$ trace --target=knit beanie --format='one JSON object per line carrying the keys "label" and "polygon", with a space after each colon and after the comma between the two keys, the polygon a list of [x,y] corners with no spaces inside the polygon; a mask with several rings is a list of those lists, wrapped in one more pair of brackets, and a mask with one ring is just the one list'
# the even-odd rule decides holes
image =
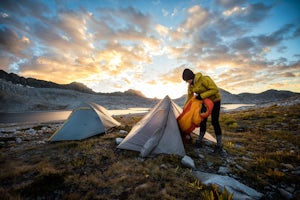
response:
{"label": "knit beanie", "polygon": [[182,76],[183,80],[188,81],[186,80],[194,79],[195,75],[194,74],[190,69],[186,68],[187,69],[184,69]]}

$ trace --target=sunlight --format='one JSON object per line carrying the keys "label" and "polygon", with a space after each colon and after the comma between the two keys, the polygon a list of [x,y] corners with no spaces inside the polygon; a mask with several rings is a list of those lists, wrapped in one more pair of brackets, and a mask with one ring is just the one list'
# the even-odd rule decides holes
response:
{"label": "sunlight", "polygon": [[121,56],[118,54],[114,54],[114,55],[109,62],[109,66],[116,68],[121,62]]}
{"label": "sunlight", "polygon": [[160,84],[156,85],[142,84],[137,90],[141,91],[147,98],[156,98],[161,99],[165,97],[167,95],[172,99],[174,99],[179,98],[185,94],[187,89],[185,88],[187,87],[184,82],[180,84]]}

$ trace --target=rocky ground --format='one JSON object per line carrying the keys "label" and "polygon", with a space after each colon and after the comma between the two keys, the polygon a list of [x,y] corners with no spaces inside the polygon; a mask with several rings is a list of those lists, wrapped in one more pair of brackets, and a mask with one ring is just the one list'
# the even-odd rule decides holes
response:
{"label": "rocky ground", "polygon": [[[111,130],[108,134],[96,136],[83,141],[74,141],[54,143],[49,143],[48,138],[61,126],[63,122],[39,124],[7,125],[1,127],[0,140],[1,155],[0,168],[0,195],[5,199],[154,199],[211,199],[211,194],[217,199],[221,199],[220,195],[227,196],[212,186],[204,186],[192,176],[191,170],[183,166],[177,156],[171,155],[161,155],[154,158],[141,158],[134,152],[116,149],[115,139],[119,137],[125,137],[133,125],[137,123],[143,115],[135,115],[115,116],[123,125],[117,129]],[[223,131],[224,154],[218,155],[213,153],[214,144],[206,141],[201,148],[196,148],[193,144],[185,145],[187,154],[193,159],[198,170],[211,173],[229,176],[256,190],[264,195],[262,199],[300,199],[300,156],[299,152],[300,104],[283,106],[273,105],[267,108],[240,110],[228,113],[222,113],[221,120]],[[209,131],[213,133],[212,127],[208,126]],[[196,140],[196,134],[192,138]]]}

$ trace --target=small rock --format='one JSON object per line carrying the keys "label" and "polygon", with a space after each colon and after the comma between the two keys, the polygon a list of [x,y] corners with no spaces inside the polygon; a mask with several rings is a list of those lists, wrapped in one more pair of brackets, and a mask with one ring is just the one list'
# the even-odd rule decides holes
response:
{"label": "small rock", "polygon": [[127,134],[128,132],[124,130],[120,130],[119,133],[123,134]]}
{"label": "small rock", "polygon": [[244,168],[239,165],[236,165],[235,167],[240,170],[243,171],[245,171]]}
{"label": "small rock", "polygon": [[229,163],[236,163],[233,159],[229,158],[226,158],[226,162]]}
{"label": "small rock", "polygon": [[123,138],[116,138],[116,144],[120,144],[123,140]]}
{"label": "small rock", "polygon": [[234,147],[237,148],[242,148],[244,147],[240,144],[234,144]]}
{"label": "small rock", "polygon": [[199,158],[204,159],[206,157],[202,154],[198,154]]}
{"label": "small rock", "polygon": [[271,191],[271,187],[270,186],[266,186],[265,185],[264,190]]}
{"label": "small rock", "polygon": [[163,164],[159,166],[161,167],[159,168],[166,169],[167,169],[167,166],[164,164]]}
{"label": "small rock", "polygon": [[145,158],[141,157],[137,157],[136,160],[142,162],[146,161],[145,160]]}
{"label": "small rock", "polygon": [[22,140],[21,138],[16,138],[16,143],[19,144],[23,141]]}
{"label": "small rock", "polygon": [[297,171],[293,171],[292,174],[299,175],[300,175],[300,170],[295,170]]}
{"label": "small rock", "polygon": [[161,191],[162,196],[163,195],[167,195],[167,191],[166,188],[163,188]]}
{"label": "small rock", "polygon": [[194,169],[195,169],[195,165],[194,160],[190,157],[185,155],[182,159],[181,162],[184,166]]}
{"label": "small rock", "polygon": [[291,193],[293,193],[295,190],[295,188],[291,186],[289,186],[285,188],[285,190]]}
{"label": "small rock", "polygon": [[147,188],[149,187],[149,184],[145,183],[143,184],[142,184],[136,187],[135,190]]}
{"label": "small rock", "polygon": [[206,163],[208,167],[211,167],[213,164],[213,162],[208,162]]}
{"label": "small rock", "polygon": [[293,165],[289,164],[281,163],[281,167],[282,166],[290,170],[294,170],[295,169]]}
{"label": "small rock", "polygon": [[221,174],[225,175],[229,173],[229,169],[226,167],[221,166],[218,171],[219,174]]}
{"label": "small rock", "polygon": [[281,188],[278,189],[280,193],[283,198],[288,200],[293,198],[293,195],[287,191]]}
{"label": "small rock", "polygon": [[242,155],[242,159],[246,161],[253,161],[253,159],[243,156]]}
{"label": "small rock", "polygon": [[37,132],[33,129],[31,128],[27,130],[24,132],[27,134],[35,134]]}
{"label": "small rock", "polygon": [[278,188],[276,186],[271,184],[270,187],[274,189]]}

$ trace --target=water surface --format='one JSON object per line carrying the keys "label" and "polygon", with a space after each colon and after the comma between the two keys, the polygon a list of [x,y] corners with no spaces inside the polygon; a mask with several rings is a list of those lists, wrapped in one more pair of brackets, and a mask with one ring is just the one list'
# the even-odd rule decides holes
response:
{"label": "water surface", "polygon": [[[66,111],[50,111],[34,112],[12,113],[0,113],[0,124],[13,123],[34,123],[49,122],[62,121],[66,120],[71,113],[71,109]],[[122,115],[131,114],[144,113],[148,112],[151,108],[127,108],[129,109],[115,110],[108,110],[108,112],[112,115]],[[225,110],[230,110],[245,106],[253,106],[253,104],[222,104],[222,108]]]}
{"label": "water surface", "polygon": [[242,107],[251,107],[255,105],[256,104],[222,104],[221,107],[222,105],[222,109],[223,107],[225,111],[232,110]]}
{"label": "water surface", "polygon": [[[66,110],[68,111],[49,111],[33,112],[13,113],[0,113],[0,124],[3,123],[28,123],[35,122],[33,123],[44,122],[49,122],[62,121],[66,120],[71,113],[73,111],[69,110]],[[130,109],[122,110],[108,110],[108,112],[112,115],[124,115],[128,114],[145,113],[149,111],[149,108],[128,108]]]}

